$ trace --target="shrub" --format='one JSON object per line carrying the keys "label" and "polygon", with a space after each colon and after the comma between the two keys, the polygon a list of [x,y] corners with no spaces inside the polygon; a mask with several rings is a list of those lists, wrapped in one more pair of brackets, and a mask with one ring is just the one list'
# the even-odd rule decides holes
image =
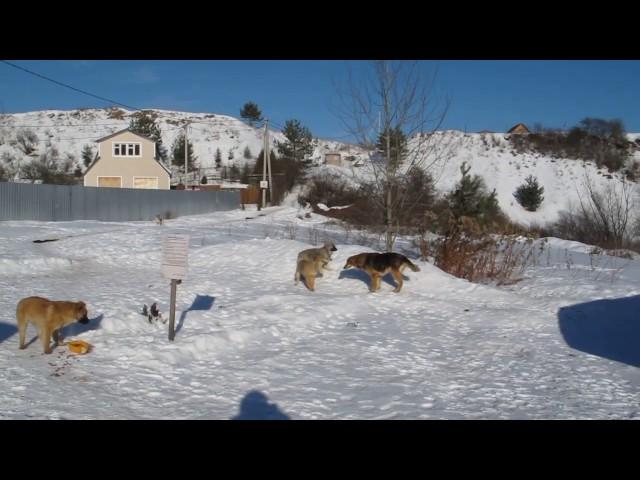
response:
{"label": "shrub", "polygon": [[520,205],[524,207],[527,210],[532,212],[537,210],[544,199],[543,195],[544,187],[540,186],[536,178],[530,175],[525,179],[525,183],[519,186],[514,194],[514,196]]}

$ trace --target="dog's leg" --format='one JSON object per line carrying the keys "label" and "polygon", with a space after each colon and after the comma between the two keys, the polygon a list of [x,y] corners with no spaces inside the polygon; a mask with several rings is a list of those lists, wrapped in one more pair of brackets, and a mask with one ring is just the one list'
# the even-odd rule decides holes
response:
{"label": "dog's leg", "polygon": [[40,334],[41,339],[45,354],[50,354],[52,353],[51,344],[51,335],[52,333],[50,327],[43,326],[40,330],[39,334]]}
{"label": "dog's leg", "polygon": [[398,270],[392,270],[391,273],[397,284],[397,286],[394,290],[395,293],[399,293],[402,288],[403,284],[403,278],[402,273]]}
{"label": "dog's leg", "polygon": [[54,330],[52,334],[54,342],[55,342],[56,346],[59,346],[63,344],[62,340],[61,329],[57,329],[59,330]]}
{"label": "dog's leg", "polygon": [[377,275],[373,274],[372,276],[371,274],[371,287],[370,291],[373,293],[375,293],[378,289],[378,284],[379,278]]}
{"label": "dog's leg", "polygon": [[19,341],[19,348],[21,349],[25,349],[26,331],[28,323],[26,319],[18,319]]}
{"label": "dog's leg", "polygon": [[298,270],[297,269],[294,278],[294,285],[298,286],[300,279],[300,271]]}
{"label": "dog's leg", "polygon": [[376,275],[376,291],[382,290],[381,289],[381,284],[382,276],[380,275]]}

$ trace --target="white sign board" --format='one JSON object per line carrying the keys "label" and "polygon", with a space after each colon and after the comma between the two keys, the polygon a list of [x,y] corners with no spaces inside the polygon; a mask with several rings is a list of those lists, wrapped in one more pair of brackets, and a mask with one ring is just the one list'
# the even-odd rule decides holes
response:
{"label": "white sign board", "polygon": [[186,276],[188,265],[188,250],[190,235],[169,235],[163,237],[162,248],[162,258],[161,273],[165,278],[170,279],[183,280]]}
{"label": "white sign board", "polygon": [[260,188],[264,189],[268,188],[268,181],[260,181]]}

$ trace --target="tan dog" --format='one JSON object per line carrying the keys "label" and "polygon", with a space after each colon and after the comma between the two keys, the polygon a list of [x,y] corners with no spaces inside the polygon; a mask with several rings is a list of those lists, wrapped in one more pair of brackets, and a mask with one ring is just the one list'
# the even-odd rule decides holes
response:
{"label": "tan dog", "polygon": [[416,273],[421,270],[405,256],[397,253],[388,252],[384,253],[363,253],[349,257],[343,269],[347,269],[353,267],[363,270],[371,277],[371,286],[370,291],[375,292],[381,288],[381,280],[387,273],[391,273],[397,284],[394,292],[398,293],[402,289],[403,283],[403,277],[402,272],[407,267]]}
{"label": "tan dog", "polygon": [[54,301],[35,296],[22,299],[18,304],[16,310],[16,315],[19,333],[19,347],[24,350],[26,331],[28,323],[34,324],[38,329],[38,334],[44,348],[44,353],[50,354],[52,350],[50,345],[52,336],[57,345],[62,345],[62,339],[59,330],[65,326],[77,321],[83,324],[89,323],[87,307],[84,302]]}
{"label": "tan dog", "polygon": [[299,253],[297,259],[297,265],[294,282],[297,286],[302,275],[306,284],[310,291],[315,291],[315,278],[323,275],[322,270],[331,270],[327,266],[331,259],[332,252],[338,250],[332,242],[328,241],[321,247],[304,250]]}

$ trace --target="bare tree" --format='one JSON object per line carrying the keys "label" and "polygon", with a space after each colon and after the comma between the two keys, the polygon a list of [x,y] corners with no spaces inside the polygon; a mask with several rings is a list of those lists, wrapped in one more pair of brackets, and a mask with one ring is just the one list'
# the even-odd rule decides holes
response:
{"label": "bare tree", "polygon": [[38,140],[36,133],[31,130],[27,129],[22,129],[17,132],[16,137],[16,142],[18,146],[23,152],[25,155],[29,155],[36,149],[36,145]]}
{"label": "bare tree", "polygon": [[[433,94],[435,74],[425,79],[419,62],[389,61],[376,61],[365,78],[359,82],[355,80],[350,69],[346,88],[337,87],[340,104],[336,113],[349,134],[366,150],[370,152],[370,160],[359,172],[353,171],[354,176],[359,176],[360,183],[366,178],[374,183],[370,198],[384,213],[385,246],[388,251],[392,249],[399,227],[397,212],[421,201],[419,196],[406,194],[410,190],[402,187],[417,168],[431,173],[435,180],[440,175],[436,173],[451,152],[452,140],[437,132],[442,124],[449,106],[449,100],[436,101]],[[398,138],[406,138],[406,142]]]}
{"label": "bare tree", "polygon": [[5,151],[0,158],[0,168],[3,172],[1,176],[3,181],[12,181],[19,169],[19,162],[15,155]]}
{"label": "bare tree", "polygon": [[583,192],[578,192],[579,200],[578,210],[580,219],[585,227],[597,236],[596,240],[605,245],[610,245],[614,248],[618,249],[623,247],[628,239],[631,232],[631,217],[634,210],[633,184],[621,178],[621,183],[617,186],[609,183],[602,192],[596,190],[589,176],[585,172],[585,178],[583,184]]}

